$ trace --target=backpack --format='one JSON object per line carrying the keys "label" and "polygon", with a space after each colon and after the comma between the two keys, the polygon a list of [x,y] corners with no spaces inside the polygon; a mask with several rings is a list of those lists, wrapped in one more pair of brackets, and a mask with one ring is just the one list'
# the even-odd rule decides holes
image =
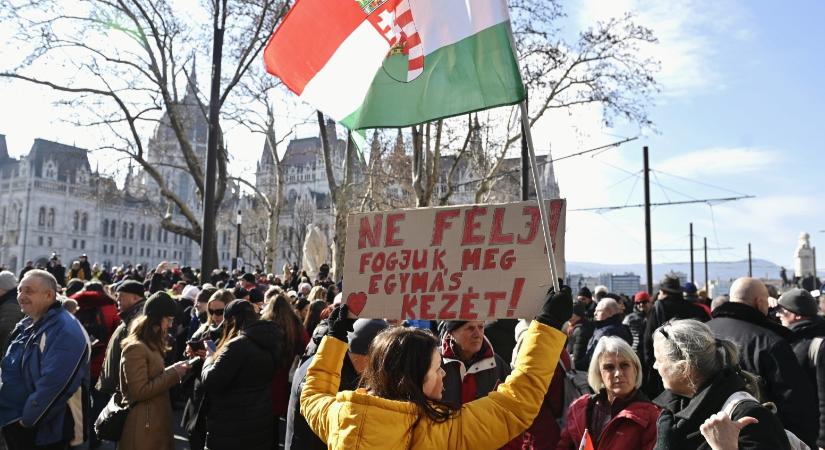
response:
{"label": "backpack", "polygon": [[100,306],[84,309],[78,309],[75,314],[75,316],[85,330],[93,347],[98,343],[105,343],[107,340],[109,332],[102,309]]}
{"label": "backpack", "polygon": [[[728,398],[723,404],[721,411],[725,413],[732,418],[733,411],[742,403],[750,401],[761,405],[761,403],[749,393],[745,391],[737,391],[730,395]],[[785,433],[792,450],[811,450],[809,446],[803,442],[793,433],[785,428]]]}
{"label": "backpack", "polygon": [[578,398],[584,395],[591,395],[594,393],[587,381],[587,372],[577,370],[573,367],[567,368],[560,359],[558,366],[558,370],[564,371],[564,393],[562,403],[561,415],[557,419],[560,429],[564,429],[565,424],[570,405]]}

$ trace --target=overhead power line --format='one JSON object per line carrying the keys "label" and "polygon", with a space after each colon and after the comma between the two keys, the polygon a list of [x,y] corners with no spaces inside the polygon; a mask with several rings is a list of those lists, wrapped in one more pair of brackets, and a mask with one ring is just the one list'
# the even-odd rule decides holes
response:
{"label": "overhead power line", "polygon": [[[541,167],[548,164],[598,151],[620,146],[624,144],[638,139],[638,137],[631,137],[615,142],[597,147],[552,159],[545,159],[544,161],[537,163],[537,167]],[[500,178],[512,174],[521,172],[522,168],[518,168],[501,171],[494,175],[489,177],[474,179],[455,184],[452,186],[457,187],[473,184],[490,179],[490,180]]]}
{"label": "overhead power line", "polygon": [[[709,204],[735,201],[744,199],[755,198],[753,195],[743,195],[745,196],[729,197],[723,198],[701,199],[680,201],[676,201],[656,203],[650,203],[650,206],[665,206],[704,203]],[[642,204],[623,205],[585,208],[571,209],[567,211],[607,211],[631,208],[638,208],[646,206],[642,202]]]}

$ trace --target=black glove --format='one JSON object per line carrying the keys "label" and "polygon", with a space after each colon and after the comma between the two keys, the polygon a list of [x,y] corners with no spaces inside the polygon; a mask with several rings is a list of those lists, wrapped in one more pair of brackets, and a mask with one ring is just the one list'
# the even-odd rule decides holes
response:
{"label": "black glove", "polygon": [[573,306],[572,292],[569,286],[561,286],[560,292],[556,293],[552,287],[545,297],[541,312],[534,318],[540,322],[560,330],[565,322],[571,317]]}
{"label": "black glove", "polygon": [[356,319],[352,319],[348,318],[348,307],[344,304],[336,307],[332,312],[329,318],[329,327],[327,335],[333,337],[346,343],[348,342],[348,332],[353,331],[353,326]]}
{"label": "black glove", "polygon": [[673,432],[675,423],[674,415],[668,409],[663,409],[657,422],[657,440],[655,450],[668,450],[672,448],[672,442],[674,442]]}

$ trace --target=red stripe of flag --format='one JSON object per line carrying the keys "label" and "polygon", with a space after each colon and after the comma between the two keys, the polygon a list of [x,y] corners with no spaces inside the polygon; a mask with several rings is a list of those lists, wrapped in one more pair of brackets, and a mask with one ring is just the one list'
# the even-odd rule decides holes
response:
{"label": "red stripe of flag", "polygon": [[399,16],[396,17],[396,22],[399,26],[403,28],[405,25],[413,21],[413,16],[411,10],[408,9],[408,10],[403,13]]}
{"label": "red stripe of flag", "polygon": [[300,95],[307,84],[323,67],[345,40],[368,17],[355,1],[298,0],[271,37],[264,52],[265,65],[268,72],[279,77],[293,92]]}
{"label": "red stripe of flag", "polygon": [[406,39],[407,47],[408,49],[412,48],[422,43],[421,42],[420,34],[416,32],[416,33],[410,36],[407,36],[407,41]]}
{"label": "red stripe of flag", "polygon": [[418,69],[422,69],[424,66],[424,59],[426,59],[422,56],[409,60],[408,65],[408,70],[411,71]]}

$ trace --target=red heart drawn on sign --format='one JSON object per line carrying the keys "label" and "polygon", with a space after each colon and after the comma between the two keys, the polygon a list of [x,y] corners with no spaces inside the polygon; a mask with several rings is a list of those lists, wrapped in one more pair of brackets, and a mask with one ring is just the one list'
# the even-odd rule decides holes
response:
{"label": "red heart drawn on sign", "polygon": [[356,293],[351,293],[348,295],[346,303],[350,312],[357,316],[361,316],[360,315],[366,305],[367,301],[367,294],[363,292]]}

